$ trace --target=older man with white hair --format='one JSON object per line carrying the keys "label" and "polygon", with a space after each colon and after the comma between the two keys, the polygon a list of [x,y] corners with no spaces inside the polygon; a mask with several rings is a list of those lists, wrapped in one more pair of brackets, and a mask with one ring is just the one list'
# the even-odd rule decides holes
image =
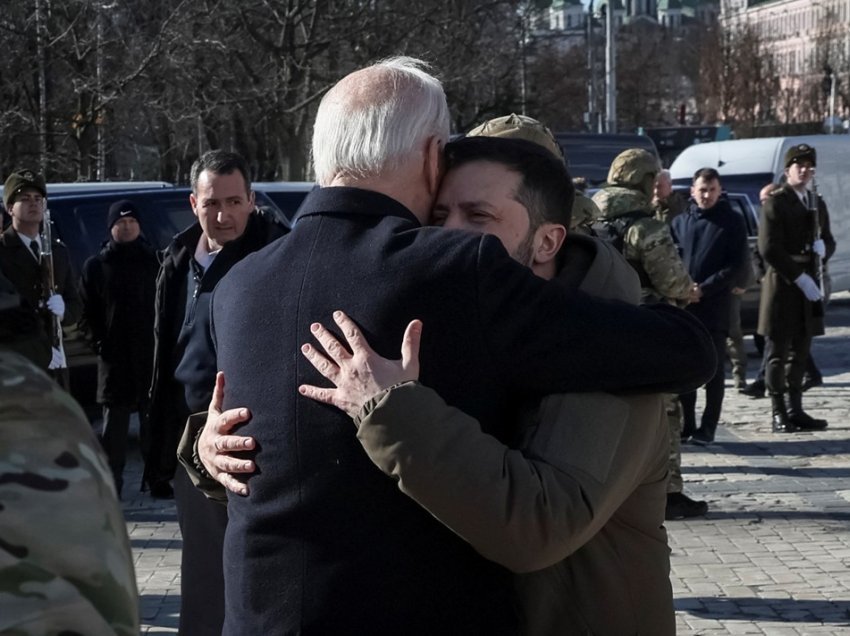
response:
{"label": "older man with white hair", "polygon": [[[671,307],[641,308],[595,299],[541,280],[509,256],[497,238],[425,227],[442,176],[442,147],[449,137],[449,116],[442,87],[416,59],[394,58],[347,75],[326,94],[319,108],[312,141],[318,189],[307,196],[289,236],[240,262],[221,282],[212,300],[212,326],[219,366],[227,379],[225,409],[234,404],[249,407],[252,418],[238,432],[256,441],[240,462],[257,466],[246,497],[230,494],[224,553],[226,604],[224,633],[407,634],[465,633],[516,634],[518,622],[509,572],[477,555],[472,548],[407,498],[365,457],[345,414],[298,395],[297,386],[318,383],[322,377],[298,354],[302,343],[343,306],[379,353],[389,357],[413,317],[429,325],[421,346],[422,379],[452,403],[480,420],[483,431],[503,440],[512,439],[515,410],[521,399],[563,390],[679,390],[701,383],[713,367],[707,336],[685,313]],[[662,370],[654,362],[660,355],[669,361]],[[605,349],[619,352],[616,357],[600,355]]]}

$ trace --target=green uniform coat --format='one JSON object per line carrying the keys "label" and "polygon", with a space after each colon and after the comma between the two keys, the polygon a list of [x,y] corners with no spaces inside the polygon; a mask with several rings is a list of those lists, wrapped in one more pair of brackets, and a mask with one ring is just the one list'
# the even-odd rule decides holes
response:
{"label": "green uniform coat", "polygon": [[[29,247],[25,245],[14,229],[10,226],[0,236],[0,270],[13,285],[20,295],[24,306],[38,312],[44,323],[44,327],[39,341],[31,342],[25,351],[20,347],[14,348],[40,367],[46,369],[51,359],[50,353],[52,314],[41,306],[44,299],[42,266],[35,260]],[[82,311],[82,305],[76,289],[76,278],[71,266],[68,251],[64,244],[54,238],[53,246],[54,280],[57,292],[62,296],[65,303],[65,312],[62,324],[68,326],[75,324],[80,318]]]}
{"label": "green uniform coat", "polygon": [[[814,236],[813,214],[802,202],[793,189],[786,185],[770,196],[761,209],[758,240],[758,247],[767,267],[762,283],[758,328],[758,333],[779,340],[789,337],[803,330],[812,336],[824,334],[823,318],[813,312],[814,304],[808,301],[794,282],[803,272],[815,277],[815,267],[810,251]],[[818,210],[821,236],[826,248],[825,262],[835,252],[835,241],[831,233],[827,208],[822,199],[818,199]],[[807,256],[809,261],[802,262]]]}

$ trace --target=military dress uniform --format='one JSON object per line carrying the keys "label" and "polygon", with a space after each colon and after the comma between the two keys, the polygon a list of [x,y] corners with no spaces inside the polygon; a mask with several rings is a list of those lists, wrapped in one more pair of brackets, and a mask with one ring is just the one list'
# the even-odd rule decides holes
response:
{"label": "military dress uniform", "polygon": [[[758,245],[767,267],[762,283],[758,332],[766,337],[766,386],[773,400],[774,428],[777,432],[789,432],[797,428],[824,428],[827,422],[811,418],[802,411],[801,400],[803,376],[813,336],[824,334],[823,301],[810,302],[795,282],[803,274],[807,274],[817,281],[816,260],[812,245],[820,237],[825,247],[824,263],[835,252],[835,242],[830,230],[828,211],[823,199],[817,198],[817,220],[821,236],[815,236],[815,212],[805,205],[795,190],[787,185],[772,194],[762,207],[760,221]],[[814,166],[814,149],[803,144],[790,149],[785,166],[800,158],[811,159]],[[787,392],[787,414],[784,398]]]}
{"label": "military dress uniform", "polygon": [[[43,329],[40,338],[19,351],[42,369],[47,369],[51,360],[52,324],[54,317],[44,306],[47,295],[44,285],[44,246],[39,243],[32,245],[10,225],[0,236],[0,270],[20,294],[23,306],[37,312],[43,320]],[[54,276],[55,293],[61,295],[66,306],[62,326],[71,326],[81,317],[82,305],[76,290],[75,278],[67,248],[61,241],[54,239],[51,244]],[[12,196],[24,188],[36,189],[46,196],[46,188],[42,176],[26,169],[11,174],[4,185],[4,199],[8,207]]]}

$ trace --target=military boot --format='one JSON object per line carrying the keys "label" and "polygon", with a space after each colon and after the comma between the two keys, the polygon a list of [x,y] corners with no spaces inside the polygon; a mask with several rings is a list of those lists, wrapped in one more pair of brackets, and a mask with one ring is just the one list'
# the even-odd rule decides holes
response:
{"label": "military boot", "polygon": [[804,377],[802,385],[802,391],[804,392],[810,389],[815,387],[819,387],[823,385],[823,377],[819,372],[815,373],[809,373],[807,372]]}
{"label": "military boot", "polygon": [[803,411],[802,404],[802,393],[799,391],[790,391],[788,395],[788,421],[797,428],[803,430],[822,430],[828,427],[828,422],[823,419],[814,418]]}
{"label": "military boot", "polygon": [[766,389],[764,380],[758,380],[758,379],[746,387],[739,390],[739,393],[749,397],[758,399],[765,397],[765,389]]}
{"label": "military boot", "polygon": [[797,429],[789,420],[784,399],[784,394],[771,394],[772,416],[772,430],[776,433],[788,433],[795,432]]}

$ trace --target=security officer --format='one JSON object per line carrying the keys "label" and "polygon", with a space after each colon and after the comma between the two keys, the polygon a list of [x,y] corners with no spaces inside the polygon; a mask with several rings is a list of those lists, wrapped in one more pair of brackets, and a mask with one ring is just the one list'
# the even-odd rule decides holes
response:
{"label": "security officer", "polygon": [[101,441],[108,458],[119,497],[122,489],[130,416],[133,411],[139,411],[142,427],[142,439],[148,438],[144,414],[153,366],[155,303],[155,286],[159,263],[154,250],[141,234],[139,210],[132,201],[124,199],[115,202],[109,208],[107,223],[110,239],[104,243],[100,252],[86,260],[81,277],[80,292],[84,305],[84,315],[98,358],[98,377],[97,400],[103,407],[103,427]]}
{"label": "security officer", "polygon": [[[619,154],[611,164],[606,185],[592,197],[601,212],[594,227],[597,234],[601,236],[612,230],[619,235],[615,239],[621,241],[623,254],[638,273],[641,281],[643,302],[667,302],[685,307],[698,293],[698,289],[690,277],[680,257],[667,224],[653,217],[652,199],[660,167],[657,157],[644,149],[628,149]],[[699,516],[707,513],[707,502],[694,500],[684,495],[681,471],[681,440],[689,437],[694,431],[683,431],[681,406],[676,396],[669,396],[666,405],[670,427],[670,479],[668,485],[666,519],[671,520]]]}
{"label": "security officer", "polygon": [[811,417],[802,410],[802,382],[812,337],[824,333],[823,310],[824,299],[821,282],[823,267],[818,263],[825,263],[835,250],[835,242],[830,230],[829,217],[825,203],[808,189],[814,177],[816,164],[816,149],[806,143],[790,147],[785,156],[786,184],[767,199],[761,209],[758,246],[767,268],[762,285],[758,332],[766,337],[766,385],[772,401],[772,424],[774,432],[786,433],[801,430],[819,430],[827,427],[827,421]]}
{"label": "security officer", "polygon": [[[43,323],[40,341],[22,353],[42,369],[62,369],[67,367],[62,350],[52,346],[53,321],[57,319],[66,327],[76,323],[80,316],[82,307],[75,288],[75,280],[66,246],[54,238],[51,243],[55,290],[45,290],[45,247],[42,243],[41,229],[46,205],[46,185],[43,176],[31,170],[20,170],[11,174],[5,181],[3,201],[12,220],[11,226],[0,235],[0,269],[20,294],[23,304],[39,313]],[[57,379],[67,386],[67,373],[57,372]]]}

